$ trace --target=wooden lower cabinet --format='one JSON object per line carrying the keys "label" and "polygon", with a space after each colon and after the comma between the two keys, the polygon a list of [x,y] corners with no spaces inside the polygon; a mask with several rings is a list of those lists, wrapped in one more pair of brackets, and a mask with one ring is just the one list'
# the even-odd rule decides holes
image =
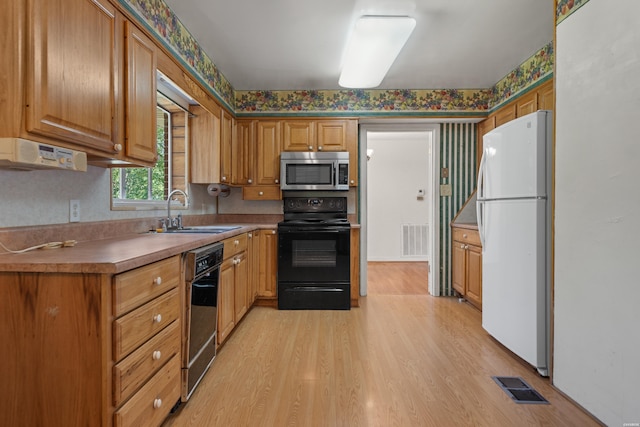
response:
{"label": "wooden lower cabinet", "polygon": [[183,288],[181,274],[181,256],[176,256],[117,275],[92,273],[18,273],[0,272],[0,354],[0,374],[4,399],[0,399],[0,425],[93,426],[123,426],[134,425],[159,426],[180,398],[180,342],[181,326],[179,293]]}
{"label": "wooden lower cabinet", "polygon": [[277,297],[277,253],[278,239],[276,229],[266,229],[259,231],[260,252],[258,282],[258,298],[265,300],[275,300]]}
{"label": "wooden lower cabinet", "polygon": [[247,312],[249,307],[248,302],[250,288],[248,250],[248,234],[244,233],[224,240],[224,259],[220,269],[218,303],[218,331],[217,335],[218,345],[223,343],[238,323]]}
{"label": "wooden lower cabinet", "polygon": [[457,293],[479,309],[482,309],[482,252],[478,232],[477,230],[464,228],[458,228],[454,226],[452,229],[452,286]]}

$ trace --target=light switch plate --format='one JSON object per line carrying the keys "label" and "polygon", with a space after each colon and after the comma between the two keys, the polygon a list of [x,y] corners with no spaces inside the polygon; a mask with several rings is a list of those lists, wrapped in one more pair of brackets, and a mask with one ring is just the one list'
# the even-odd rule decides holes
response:
{"label": "light switch plate", "polygon": [[442,184],[444,185],[440,185],[440,196],[451,196],[452,194],[451,185],[449,184]]}

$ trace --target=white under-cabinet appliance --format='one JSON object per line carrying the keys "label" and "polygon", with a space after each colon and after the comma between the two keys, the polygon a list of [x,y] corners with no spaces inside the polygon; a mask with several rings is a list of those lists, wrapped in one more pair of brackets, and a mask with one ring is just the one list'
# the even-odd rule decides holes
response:
{"label": "white under-cabinet appliance", "polygon": [[548,376],[550,344],[550,280],[551,196],[552,112],[541,110],[511,121],[484,135],[482,156],[479,170],[477,208],[478,224],[482,246],[482,326],[491,335],[518,356],[536,368],[541,375]]}

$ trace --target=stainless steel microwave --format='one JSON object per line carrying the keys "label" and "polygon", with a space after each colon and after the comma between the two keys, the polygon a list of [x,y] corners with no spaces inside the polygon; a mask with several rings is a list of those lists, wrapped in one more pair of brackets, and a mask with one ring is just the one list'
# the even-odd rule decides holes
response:
{"label": "stainless steel microwave", "polygon": [[349,190],[349,152],[282,152],[280,156],[281,170],[281,190]]}

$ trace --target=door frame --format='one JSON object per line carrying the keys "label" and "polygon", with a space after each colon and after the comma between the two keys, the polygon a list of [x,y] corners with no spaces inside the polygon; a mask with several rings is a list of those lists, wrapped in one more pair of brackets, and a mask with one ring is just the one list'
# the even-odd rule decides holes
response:
{"label": "door frame", "polygon": [[359,221],[361,230],[360,235],[360,296],[367,296],[367,233],[368,229],[367,218],[367,132],[424,132],[431,133],[431,140],[429,148],[429,161],[431,169],[431,179],[430,192],[432,205],[429,216],[429,259],[428,290],[430,295],[440,296],[440,258],[439,249],[440,229],[439,225],[440,217],[439,213],[440,205],[439,179],[440,161],[440,122],[412,120],[409,124],[406,120],[389,120],[361,119],[359,127],[359,174],[358,201],[360,216]]}

